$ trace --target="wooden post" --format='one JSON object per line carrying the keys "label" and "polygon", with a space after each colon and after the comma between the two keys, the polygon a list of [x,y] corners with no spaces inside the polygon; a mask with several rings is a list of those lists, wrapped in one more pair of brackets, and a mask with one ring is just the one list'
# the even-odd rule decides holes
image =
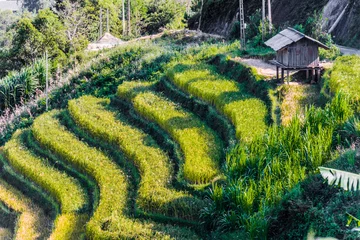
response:
{"label": "wooden post", "polygon": [[284,82],[284,70],[285,69],[281,68],[281,81]]}
{"label": "wooden post", "polygon": [[276,73],[277,81],[279,81],[279,66],[276,66]]}
{"label": "wooden post", "polygon": [[309,78],[309,70],[307,68],[306,73],[306,80],[310,79]]}
{"label": "wooden post", "polygon": [[311,83],[313,83],[315,82],[315,69],[314,68],[310,71],[312,71],[312,75],[311,73],[312,77]]}
{"label": "wooden post", "polygon": [[317,77],[316,75],[316,81],[319,82],[320,82],[320,76],[321,78],[320,74],[321,76],[320,72],[321,73],[320,69],[317,69],[316,72]]}
{"label": "wooden post", "polygon": [[287,81],[289,85],[290,79],[290,72],[291,71],[287,70]]}

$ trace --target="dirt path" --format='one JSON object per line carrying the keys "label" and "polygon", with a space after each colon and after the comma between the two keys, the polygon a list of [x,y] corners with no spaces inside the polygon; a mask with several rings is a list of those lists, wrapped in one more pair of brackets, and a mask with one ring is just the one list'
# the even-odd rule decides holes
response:
{"label": "dirt path", "polygon": [[345,55],[360,55],[360,49],[357,49],[343,46],[339,45],[336,45],[340,50],[341,53]]}
{"label": "dirt path", "polygon": [[250,59],[240,58],[238,57],[233,60],[246,64],[245,65],[256,68],[259,74],[269,78],[273,78],[276,77],[276,66],[259,59]]}

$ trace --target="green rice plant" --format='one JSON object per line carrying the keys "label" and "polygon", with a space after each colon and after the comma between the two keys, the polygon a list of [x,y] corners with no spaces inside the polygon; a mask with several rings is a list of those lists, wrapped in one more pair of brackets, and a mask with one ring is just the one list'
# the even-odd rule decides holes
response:
{"label": "green rice plant", "polygon": [[[225,168],[226,182],[221,188],[221,195],[219,195],[220,190],[212,191],[210,195],[213,200],[211,206],[203,213],[205,221],[209,218],[209,224],[216,225],[221,222],[224,231],[244,225],[251,235],[255,236],[257,231],[264,233],[263,229],[257,229],[257,225],[264,227],[258,217],[268,214],[269,210],[278,204],[286,192],[290,190],[306,177],[310,173],[316,172],[317,168],[333,158],[333,147],[337,128],[349,119],[353,114],[349,100],[345,95],[338,94],[331,103],[327,104],[324,109],[312,107],[305,110],[303,122],[299,117],[295,117],[287,126],[274,126],[269,128],[264,135],[250,142],[243,142],[238,145],[228,154]],[[233,213],[239,217],[236,221],[231,218]]]}
{"label": "green rice plant", "polygon": [[19,191],[14,188],[1,179],[0,182],[0,200],[15,212],[19,213],[19,217],[17,218],[14,239],[22,239],[26,240],[37,239],[43,239],[50,234],[50,223],[49,225],[50,220],[44,213],[42,209],[41,209]]}
{"label": "green rice plant", "polygon": [[216,107],[218,111],[222,113],[230,119],[236,128],[237,137],[242,140],[248,142],[263,134],[266,129],[266,119],[268,111],[264,102],[259,99],[252,97],[244,91],[244,87],[242,85],[217,74],[212,66],[202,63],[197,63],[190,61],[184,61],[171,68],[167,73],[167,77],[177,86],[182,89]]}
{"label": "green rice plant", "polygon": [[[139,221],[131,219],[126,216],[127,211],[126,207],[128,194],[128,186],[125,174],[104,154],[98,150],[90,147],[86,144],[82,142],[74,135],[65,129],[55,117],[59,112],[53,111],[42,115],[35,120],[32,129],[34,137],[44,148],[47,148],[72,165],[93,177],[98,183],[100,190],[100,198],[99,205],[94,214],[86,226],[86,234],[89,239],[142,239],[146,238],[159,239],[168,239],[171,237],[164,232],[153,230],[157,227],[151,223],[143,223]],[[188,236],[189,232],[168,226],[167,232],[180,238],[185,237],[181,234]],[[192,238],[196,238],[193,234]]]}
{"label": "green rice plant", "polygon": [[4,145],[4,153],[11,166],[45,189],[58,200],[61,206],[61,214],[56,218],[54,231],[51,236],[51,239],[61,239],[78,238],[83,234],[82,230],[82,226],[88,218],[86,213],[82,213],[87,206],[87,200],[84,192],[77,181],[63,173],[50,166],[44,159],[40,159],[31,153],[21,142],[21,137],[22,131],[18,130],[13,136],[11,140]]}
{"label": "green rice plant", "polygon": [[109,100],[96,98],[91,96],[84,96],[78,99],[70,101],[68,109],[72,117],[77,124],[97,138],[115,145],[119,147],[131,161],[132,159],[135,165],[139,168],[141,180],[138,192],[137,204],[142,209],[154,213],[158,213],[170,216],[183,218],[189,220],[193,220],[198,218],[200,208],[204,205],[201,201],[184,192],[172,190],[169,184],[172,174],[172,167],[170,164],[170,160],[167,154],[161,150],[154,140],[148,135],[130,125],[120,116],[106,109],[109,104]]}
{"label": "green rice plant", "polygon": [[219,166],[223,149],[223,145],[216,133],[203,123],[199,118],[183,109],[178,105],[168,100],[161,95],[151,91],[151,87],[154,83],[144,82],[126,82],[118,87],[117,96],[132,102],[135,110],[140,114],[146,118],[157,123],[171,135],[179,144],[184,154],[185,160],[183,168],[184,178],[192,183],[200,184],[207,183],[220,173]]}
{"label": "green rice plant", "polygon": [[341,91],[346,93],[350,95],[351,101],[357,104],[359,108],[360,96],[360,74],[359,70],[360,66],[360,57],[354,55],[352,56],[343,56],[336,59],[329,81],[329,87],[331,92],[335,94]]}

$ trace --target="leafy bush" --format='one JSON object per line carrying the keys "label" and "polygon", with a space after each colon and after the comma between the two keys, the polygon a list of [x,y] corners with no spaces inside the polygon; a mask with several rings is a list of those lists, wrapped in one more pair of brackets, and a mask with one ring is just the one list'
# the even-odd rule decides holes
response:
{"label": "leafy bush", "polygon": [[18,239],[33,240],[31,239],[45,238],[49,230],[46,226],[48,224],[49,220],[41,209],[19,191],[6,183],[2,180],[0,180],[0,198],[1,202],[8,206],[14,211],[19,214],[16,224],[16,228],[15,237]]}
{"label": "leafy bush", "polygon": [[206,64],[189,62],[184,62],[178,64],[167,72],[167,76],[172,82],[183,90],[188,92],[193,95],[200,98],[208,103],[213,105],[221,112],[229,118],[236,127],[236,133],[238,138],[244,141],[250,141],[265,132],[266,128],[266,123],[267,109],[265,104],[260,100],[252,97],[243,90],[243,86],[218,74],[216,74],[214,68]]}
{"label": "leafy bush", "polygon": [[203,204],[201,201],[184,192],[172,190],[168,183],[171,181],[172,170],[169,157],[164,153],[150,136],[135,128],[130,125],[120,116],[111,111],[107,110],[106,107],[110,102],[105,99],[100,99],[89,96],[86,96],[69,102],[69,112],[77,124],[101,140],[106,141],[119,147],[126,155],[129,159],[133,161],[140,171],[140,187],[138,191],[138,197],[136,201],[140,208],[148,212],[158,213],[170,216],[193,220],[198,218],[200,209]]}
{"label": "leafy bush", "polygon": [[319,49],[319,52],[320,60],[334,60],[341,55],[340,49],[333,44],[331,44],[331,46],[329,50],[326,50],[322,48]]}
{"label": "leafy bush", "polygon": [[[153,230],[155,226],[150,223],[142,223],[138,221],[130,219],[125,215],[128,195],[128,186],[126,176],[106,155],[94,148],[90,147],[76,138],[73,134],[66,130],[55,117],[58,112],[54,111],[42,115],[35,120],[32,129],[35,138],[45,147],[49,149],[79,169],[93,177],[98,183],[100,190],[100,198],[99,205],[86,227],[87,237],[96,239],[137,238],[151,238],[158,239],[169,238],[169,236],[162,232]],[[176,228],[168,227],[168,232],[175,234],[182,234],[175,231]]]}
{"label": "leafy bush", "polygon": [[31,66],[25,68],[18,72],[14,72],[10,73],[6,78],[0,79],[0,113],[7,108],[12,108],[24,102],[34,96],[37,89],[43,89],[45,86],[46,76],[45,62],[43,59],[37,61]]}
{"label": "leafy bush", "polygon": [[198,118],[195,115],[184,110],[181,107],[166,99],[162,96],[151,91],[153,83],[145,82],[126,82],[118,87],[117,96],[128,100],[132,102],[135,110],[146,118],[157,123],[171,135],[179,144],[183,151],[185,158],[185,162],[183,168],[185,179],[193,183],[207,183],[212,180],[215,176],[219,174],[219,163],[222,153],[222,144],[217,135]]}
{"label": "leafy bush", "polygon": [[64,225],[56,225],[53,233],[54,239],[60,239],[66,236],[74,237],[82,235],[81,234],[79,226],[83,225],[84,216],[77,213],[86,207],[87,201],[85,194],[79,185],[77,181],[53,168],[46,165],[43,160],[42,160],[33,155],[30,151],[25,148],[21,142],[21,137],[22,131],[17,131],[12,138],[4,147],[5,154],[9,162],[12,166],[45,189],[60,202],[62,214],[58,215],[58,219],[63,219],[63,222],[70,221],[70,224],[67,229]]}

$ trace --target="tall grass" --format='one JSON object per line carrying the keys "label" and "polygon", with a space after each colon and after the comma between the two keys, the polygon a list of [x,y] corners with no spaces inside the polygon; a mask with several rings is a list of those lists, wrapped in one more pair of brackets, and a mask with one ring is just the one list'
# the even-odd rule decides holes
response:
{"label": "tall grass", "polygon": [[[83,190],[75,179],[71,178],[65,174],[60,172],[46,163],[46,160],[40,159],[34,155],[22,145],[21,138],[22,131],[19,130],[14,134],[12,138],[4,147],[4,152],[7,159],[12,167],[23,174],[49,192],[61,204],[61,214],[56,218],[54,231],[51,236],[51,239],[61,239],[78,238],[82,235],[81,227],[87,220],[86,214],[82,214],[84,208],[86,208],[87,200]],[[70,222],[67,224],[62,224],[65,222]]]}
{"label": "tall grass", "polygon": [[[128,186],[126,176],[106,155],[94,148],[90,147],[78,139],[71,133],[66,130],[55,117],[58,111],[53,111],[42,115],[35,120],[32,129],[33,134],[43,147],[48,148],[59,156],[79,169],[93,177],[98,183],[100,190],[100,198],[99,205],[86,227],[86,233],[88,238],[93,239],[142,239],[146,238],[159,239],[169,239],[170,236],[163,232],[153,230],[154,225],[150,223],[143,223],[131,219],[126,216],[127,211]],[[168,233],[174,235],[183,233],[178,233],[175,227],[174,228],[168,227]]]}
{"label": "tall grass", "polygon": [[29,199],[22,194],[22,193],[6,183],[6,182],[0,179],[0,198],[1,202],[5,204],[15,212],[20,213],[16,223],[15,234],[14,238],[17,239],[29,240],[42,239],[46,237],[50,234],[51,227],[51,223],[49,218],[45,214],[42,209]]}
{"label": "tall grass", "polygon": [[45,85],[46,76],[45,61],[43,60],[37,60],[33,65],[23,69],[20,71],[11,73],[3,79],[0,79],[0,113],[7,108],[13,108],[18,105],[33,97],[37,89],[42,89]]}
{"label": "tall grass", "polygon": [[128,100],[132,102],[135,110],[146,118],[157,123],[171,135],[179,144],[183,152],[185,159],[183,170],[185,179],[193,183],[200,184],[207,183],[220,173],[219,167],[223,149],[222,148],[223,145],[216,133],[207,126],[197,117],[193,114],[186,111],[178,105],[168,100],[161,95],[151,91],[151,87],[154,83],[144,82],[126,82],[118,87],[117,96]]}
{"label": "tall grass", "polygon": [[[225,173],[227,177],[225,185],[216,185],[210,195],[213,200],[212,206],[204,211],[203,217],[210,220],[207,224],[223,229],[232,229],[244,225],[251,234],[260,238],[266,237],[266,215],[271,207],[276,206],[284,194],[305,178],[307,174],[317,171],[317,167],[332,159],[332,151],[335,139],[336,129],[352,115],[352,111],[348,97],[339,94],[323,109],[311,107],[306,110],[304,122],[296,117],[285,127],[274,126],[268,129],[265,135],[249,143],[243,142],[228,154]],[[231,220],[231,214],[236,214],[236,219]]]}
{"label": "tall grass", "polygon": [[235,127],[237,136],[241,140],[249,142],[265,132],[266,128],[266,118],[268,113],[265,103],[259,99],[252,97],[244,91],[244,86],[217,74],[212,66],[202,63],[197,63],[190,61],[184,61],[176,64],[167,72],[167,77],[176,85],[180,88],[216,107],[218,111],[224,114],[231,120]]}
{"label": "tall grass", "polygon": [[192,220],[198,219],[200,209],[203,204],[201,201],[184,192],[172,190],[170,185],[171,177],[173,173],[169,158],[167,154],[161,150],[154,140],[148,135],[130,125],[120,116],[106,109],[109,103],[107,99],[101,99],[89,96],[86,96],[69,102],[69,112],[76,123],[96,137],[101,140],[106,141],[119,147],[126,155],[129,159],[134,161],[135,165],[139,168],[141,178],[137,201],[138,206],[146,211]]}
{"label": "tall grass", "polygon": [[357,104],[358,112],[360,109],[360,70],[359,72],[360,66],[360,57],[354,55],[352,56],[343,56],[336,59],[329,81],[329,87],[331,92],[335,94],[342,91],[350,95],[352,102]]}

